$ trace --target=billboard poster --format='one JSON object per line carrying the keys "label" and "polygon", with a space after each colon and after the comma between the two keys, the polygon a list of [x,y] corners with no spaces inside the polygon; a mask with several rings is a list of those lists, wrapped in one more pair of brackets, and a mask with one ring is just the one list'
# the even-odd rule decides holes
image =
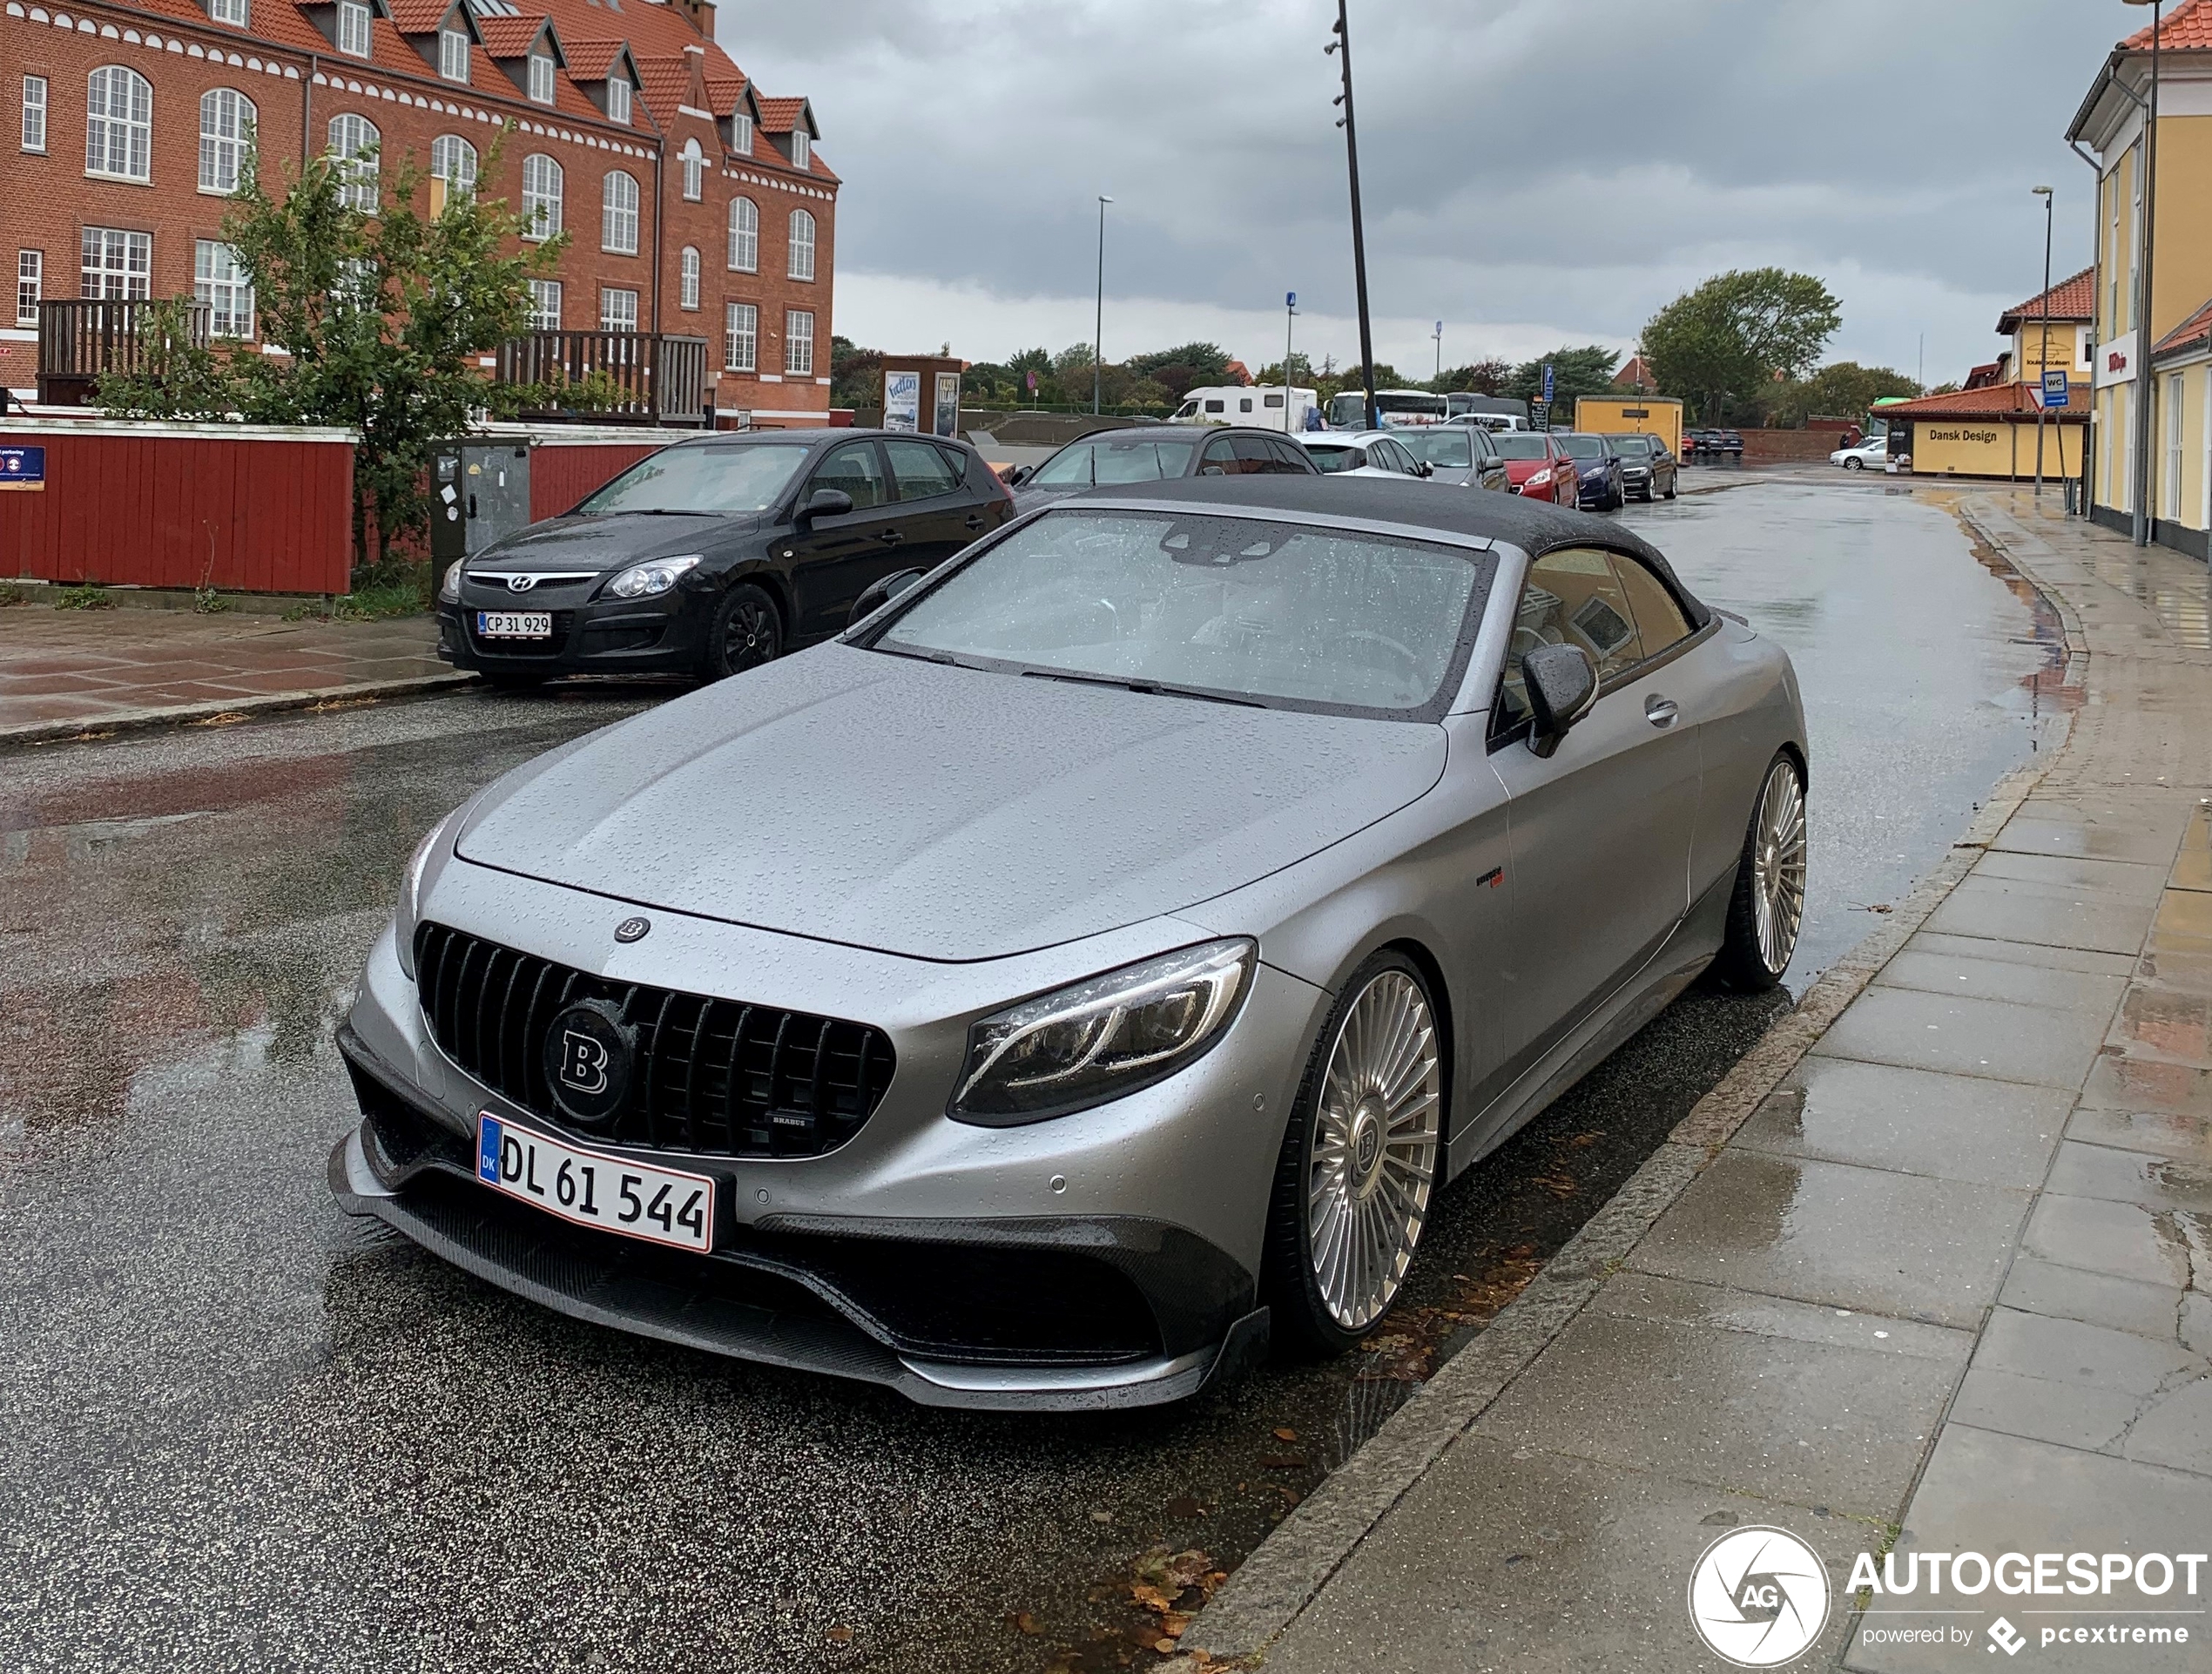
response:
{"label": "billboard poster", "polygon": [[961,374],[941,372],[935,375],[933,432],[937,435],[949,438],[956,436],[958,431],[961,388]]}
{"label": "billboard poster", "polygon": [[883,427],[886,430],[914,432],[919,429],[921,388],[921,374],[915,371],[887,371],[884,375],[884,407]]}

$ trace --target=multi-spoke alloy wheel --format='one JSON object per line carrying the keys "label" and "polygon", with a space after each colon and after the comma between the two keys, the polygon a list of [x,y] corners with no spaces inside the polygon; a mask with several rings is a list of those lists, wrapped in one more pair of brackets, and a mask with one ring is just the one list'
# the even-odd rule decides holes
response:
{"label": "multi-spoke alloy wheel", "polygon": [[1307,1254],[1318,1298],[1339,1331],[1363,1332],[1390,1306],[1405,1277],[1426,1218],[1433,1184],[1441,1113],[1441,1069],[1434,1022],[1426,996],[1407,972],[1388,969],[1369,981],[1345,1012],[1331,1048],[1315,1110],[1305,1179]]}
{"label": "multi-spoke alloy wheel", "polygon": [[1721,975],[1737,987],[1755,989],[1772,987],[1780,981],[1791,959],[1804,918],[1807,876],[1807,821],[1804,778],[1793,758],[1784,753],[1771,761],[1750,818],[1729,912],[1725,940],[1716,966]]}

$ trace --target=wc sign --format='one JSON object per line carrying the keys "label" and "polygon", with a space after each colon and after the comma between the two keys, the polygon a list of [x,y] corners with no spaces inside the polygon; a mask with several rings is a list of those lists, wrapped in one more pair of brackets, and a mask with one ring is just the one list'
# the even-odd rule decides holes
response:
{"label": "wc sign", "polygon": [[42,491],[45,485],[45,449],[42,446],[0,446],[0,489]]}

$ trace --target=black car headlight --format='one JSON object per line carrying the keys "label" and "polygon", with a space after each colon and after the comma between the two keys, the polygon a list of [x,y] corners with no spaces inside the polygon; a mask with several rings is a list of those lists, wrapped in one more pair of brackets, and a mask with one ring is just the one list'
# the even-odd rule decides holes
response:
{"label": "black car headlight", "polygon": [[680,577],[700,562],[703,555],[695,554],[661,558],[636,564],[620,572],[608,584],[605,591],[608,597],[626,599],[658,595],[671,590]]}
{"label": "black car headlight", "polygon": [[1257,962],[1256,942],[1235,937],[1188,948],[1122,968],[1029,1000],[982,1019],[970,1027],[966,1063],[948,1112],[954,1117],[994,1125],[1008,1125],[1068,1114],[1123,1096],[1172,1075],[1210,1050],[1232,1020]]}
{"label": "black car headlight", "polygon": [[464,567],[464,562],[457,560],[447,567],[440,584],[438,597],[442,603],[458,603],[460,597],[460,590]]}

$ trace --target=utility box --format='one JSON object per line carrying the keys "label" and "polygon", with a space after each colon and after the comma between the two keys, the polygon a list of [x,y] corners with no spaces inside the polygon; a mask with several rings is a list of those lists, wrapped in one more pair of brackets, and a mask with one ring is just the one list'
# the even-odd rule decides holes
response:
{"label": "utility box", "polygon": [[530,523],[529,449],[523,441],[451,442],[442,446],[433,454],[431,536],[435,588],[452,563],[474,555]]}
{"label": "utility box", "polygon": [[1578,432],[1602,434],[1645,434],[1657,436],[1673,455],[1681,456],[1683,405],[1680,399],[1648,395],[1623,398],[1580,397],[1575,403],[1575,429]]}

